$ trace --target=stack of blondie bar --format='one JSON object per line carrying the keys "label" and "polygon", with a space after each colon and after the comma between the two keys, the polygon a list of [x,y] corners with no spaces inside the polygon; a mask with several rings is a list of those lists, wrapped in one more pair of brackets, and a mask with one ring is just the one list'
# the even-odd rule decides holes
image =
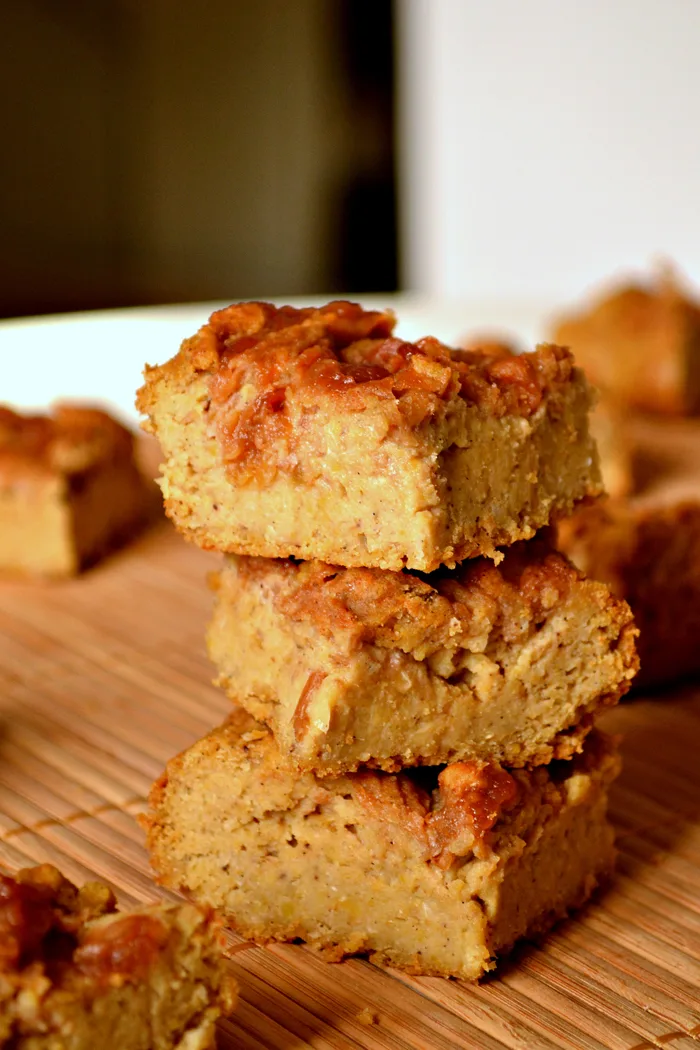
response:
{"label": "stack of blondie bar", "polygon": [[163,367],[148,369],[138,402],[165,453],[162,484],[167,512],[181,531],[203,547],[225,552],[207,643],[222,686],[235,703],[230,719],[172,762],[152,791],[148,846],[161,881],[220,911],[232,926],[253,941],[301,939],[336,958],[362,951],[414,972],[477,978],[518,938],[540,932],[587,898],[613,863],[612,833],[606,818],[607,788],[619,768],[614,743],[593,728],[596,714],[626,691],[637,667],[632,614],[604,585],[586,579],[536,531],[601,490],[596,450],[587,427],[592,393],[567,350],[547,344],[528,354],[450,350],[432,337],[410,344],[394,336],[394,316],[339,302],[301,310],[253,302],[221,310]]}

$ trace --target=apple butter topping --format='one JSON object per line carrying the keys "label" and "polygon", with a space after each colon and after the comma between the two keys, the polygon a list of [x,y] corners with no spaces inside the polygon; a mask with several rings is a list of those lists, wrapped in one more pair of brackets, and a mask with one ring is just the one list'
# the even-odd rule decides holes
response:
{"label": "apple butter topping", "polygon": [[45,937],[55,924],[55,918],[51,895],[37,886],[23,884],[8,876],[0,875],[0,973],[20,968],[40,956]]}
{"label": "apple butter topping", "polygon": [[407,652],[419,649],[424,656],[439,648],[467,646],[470,638],[482,636],[486,622],[511,643],[537,627],[566,596],[579,575],[562,554],[552,550],[544,538],[511,545],[498,567],[487,559],[471,559],[454,570],[439,570],[424,578],[408,571],[390,572],[373,568],[341,568],[318,562],[271,561],[253,557],[235,560],[236,572],[264,586],[267,580],[273,585],[272,600],[281,613],[294,621],[311,623],[327,637],[346,631],[353,645],[374,644]]}
{"label": "apple butter topping", "polygon": [[[278,469],[295,469],[294,432],[301,416],[316,409],[321,398],[333,398],[342,412],[363,412],[373,405],[382,405],[390,424],[415,428],[438,413],[444,403],[460,398],[485,408],[490,414],[529,416],[537,410],[549,386],[568,380],[573,366],[571,354],[560,347],[545,345],[530,354],[515,356],[503,347],[456,351],[430,336],[411,343],[393,336],[395,320],[391,312],[369,311],[354,303],[339,300],[318,308],[297,309],[256,302],[234,305],[216,312],[196,335],[184,343],[176,362],[187,361],[193,370],[209,373],[210,402],[224,460],[239,483],[269,481]],[[139,403],[147,407],[147,396],[142,392]]]}
{"label": "apple butter topping", "polygon": [[138,980],[145,978],[167,941],[169,935],[167,927],[155,916],[137,913],[113,919],[108,922],[98,922],[89,930],[74,954],[74,962],[81,973],[95,980],[109,983],[124,977]]}
{"label": "apple butter topping", "polygon": [[[432,794],[406,774],[394,775],[366,772],[356,774],[354,780],[357,797],[376,820],[404,826],[420,841],[428,858],[441,868],[448,869],[456,858],[484,848],[489,832],[500,818],[502,811],[516,802],[518,791],[516,780],[497,764],[465,761],[445,766],[437,777],[437,788]],[[423,770],[418,776],[425,780],[430,777],[430,770]]]}
{"label": "apple butter topping", "polygon": [[479,846],[499,818],[503,809],[513,804],[517,797],[517,783],[509,773],[496,764],[463,761],[446,766],[438,776],[439,802],[427,819],[427,834],[431,856],[440,867],[449,867],[455,855],[461,855],[472,845]]}
{"label": "apple butter topping", "polygon": [[56,405],[51,415],[25,415],[0,405],[0,475],[11,478],[14,473],[25,473],[28,469],[39,472],[72,474],[81,473],[97,463],[109,460],[118,455],[130,455],[133,439],[129,431],[101,410],[69,404]]}

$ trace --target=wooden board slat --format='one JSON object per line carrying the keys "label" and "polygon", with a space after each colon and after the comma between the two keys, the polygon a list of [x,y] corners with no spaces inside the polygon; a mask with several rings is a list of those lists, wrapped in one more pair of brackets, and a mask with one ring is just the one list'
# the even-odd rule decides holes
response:
{"label": "wooden board slat", "polygon": [[[559,926],[542,945],[523,945],[480,987],[432,978],[415,978],[356,959],[333,967],[302,947],[254,948],[231,936],[232,966],[243,991],[238,1014],[220,1026],[219,1047],[312,1047],[334,1050],[421,1048],[479,1050],[636,1050],[659,1047],[686,1050],[700,1044],[700,690],[687,687],[668,695],[626,703],[605,717],[606,728],[625,734],[625,769],[611,801],[620,851],[617,880],[581,913]],[[57,585],[9,582],[0,585],[0,864],[11,869],[49,859],[78,881],[97,876],[111,883],[125,905],[174,896],[154,886],[136,816],[144,808],[148,786],[169,758],[221,720],[229,710],[226,698],[210,684],[213,673],[204,650],[204,630],[211,604],[204,577],[218,560],[186,544],[164,524],[80,579]]]}

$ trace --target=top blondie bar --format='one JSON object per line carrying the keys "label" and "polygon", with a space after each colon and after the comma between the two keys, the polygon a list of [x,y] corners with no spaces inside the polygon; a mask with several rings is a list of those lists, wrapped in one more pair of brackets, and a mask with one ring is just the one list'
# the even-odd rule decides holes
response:
{"label": "top blondie bar", "polygon": [[587,426],[593,393],[567,350],[550,344],[519,356],[504,352],[452,350],[432,337],[411,344],[394,336],[395,317],[390,312],[368,311],[353,303],[336,301],[319,308],[298,309],[254,301],[219,310],[164,366],[147,368],[136,406],[149,418],[144,427],[158,437],[164,454],[162,485],[166,511],[181,531],[203,547],[245,555],[322,559],[340,565],[430,571],[480,554],[499,559],[497,548],[529,537],[583,499],[603,492],[596,450]]}

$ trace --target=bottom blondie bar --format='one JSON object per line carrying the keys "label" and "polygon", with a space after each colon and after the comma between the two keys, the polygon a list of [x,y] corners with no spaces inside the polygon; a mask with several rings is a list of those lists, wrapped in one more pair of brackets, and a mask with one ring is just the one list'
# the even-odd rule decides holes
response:
{"label": "bottom blondie bar", "polygon": [[619,770],[614,744],[596,730],[589,735],[583,753],[572,759],[513,773],[486,762],[463,762],[390,774],[368,771],[321,779],[286,768],[271,733],[238,709],[229,721],[172,761],[151,792],[152,811],[147,823],[151,860],[164,885],[185,890],[197,901],[220,909],[226,921],[248,939],[258,942],[301,939],[337,960],[348,954],[365,953],[410,972],[476,979],[493,967],[493,956],[511,947],[519,938],[540,933],[587,898],[613,865],[613,832],[606,818],[607,788]]}
{"label": "bottom blondie bar", "polygon": [[234,1008],[235,981],[226,974],[216,926],[210,923],[210,916],[190,904],[151,906],[126,914],[116,912],[114,897],[106,886],[91,882],[79,890],[48,864],[21,872],[14,878],[0,874],[0,1047],[15,1050],[201,1050],[214,1046],[216,1018]]}

